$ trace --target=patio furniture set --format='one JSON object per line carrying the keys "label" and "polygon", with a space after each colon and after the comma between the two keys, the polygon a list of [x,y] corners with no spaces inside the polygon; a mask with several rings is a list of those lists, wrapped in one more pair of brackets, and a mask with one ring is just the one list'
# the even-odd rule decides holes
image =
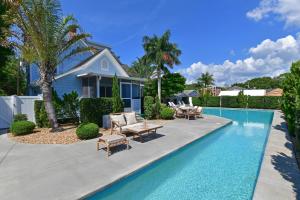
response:
{"label": "patio furniture set", "polygon": [[118,113],[110,114],[111,126],[111,131],[110,135],[105,135],[101,136],[97,142],[97,150],[99,150],[100,144],[105,145],[105,146],[107,150],[107,155],[108,157],[111,153],[110,148],[123,144],[127,145],[127,149],[129,149],[129,142],[126,136],[126,133],[132,133],[133,135],[133,139],[139,138],[142,143],[144,141],[143,136],[147,134],[156,134],[157,129],[161,128],[164,126],[153,124],[154,123],[149,123],[145,120],[141,121],[138,121],[135,112],[130,112],[128,113]]}
{"label": "patio furniture set", "polygon": [[202,107],[190,105],[185,104],[182,102],[179,103],[179,105],[176,105],[172,102],[168,102],[169,106],[173,108],[175,111],[175,116],[181,118],[185,118],[190,120],[191,118],[196,119],[197,117],[200,118],[202,117],[202,111],[203,111]]}

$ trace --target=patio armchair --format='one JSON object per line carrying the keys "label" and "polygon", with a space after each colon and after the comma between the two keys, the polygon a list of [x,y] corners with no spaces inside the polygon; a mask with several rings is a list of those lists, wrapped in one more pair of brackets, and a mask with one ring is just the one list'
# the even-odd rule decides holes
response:
{"label": "patio armchair", "polygon": [[195,119],[196,119],[197,115],[197,109],[195,108],[190,110],[186,113],[186,117],[189,121],[191,117]]}
{"label": "patio armchair", "polygon": [[178,118],[185,118],[186,116],[186,115],[183,111],[183,110],[179,108],[175,108],[175,116]]}

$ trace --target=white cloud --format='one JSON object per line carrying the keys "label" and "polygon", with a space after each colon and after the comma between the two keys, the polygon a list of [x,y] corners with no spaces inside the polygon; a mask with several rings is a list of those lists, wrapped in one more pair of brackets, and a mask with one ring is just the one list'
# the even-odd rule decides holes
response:
{"label": "white cloud", "polygon": [[242,60],[238,60],[234,62],[229,60],[225,60],[222,64],[205,64],[201,62],[194,63],[190,67],[183,69],[178,72],[182,73],[187,79],[187,82],[190,83],[194,82],[202,73],[208,72],[213,74],[217,85],[221,85],[232,84],[232,83],[245,81],[252,78],[262,76],[276,76],[280,74],[288,71],[292,62],[300,59],[300,35],[294,37],[290,35],[283,38],[274,41],[267,39],[263,41],[255,47],[249,48],[249,57]]}
{"label": "white cloud", "polygon": [[248,12],[247,13],[247,17],[248,17],[255,20],[255,21],[259,21],[270,16],[272,14],[280,18],[277,19],[284,21],[286,26],[293,26],[300,27],[300,0],[261,0],[259,6],[252,10]]}

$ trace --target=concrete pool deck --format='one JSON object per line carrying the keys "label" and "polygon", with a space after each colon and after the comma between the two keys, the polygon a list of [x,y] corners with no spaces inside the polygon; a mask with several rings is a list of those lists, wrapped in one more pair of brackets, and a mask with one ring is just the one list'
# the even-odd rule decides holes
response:
{"label": "concrete pool deck", "polygon": [[288,135],[286,124],[283,118],[283,115],[281,111],[275,111],[270,132],[268,141],[266,147],[264,156],[260,172],[254,193],[253,200],[293,200],[300,199],[300,171],[297,165],[295,157],[292,148],[292,144]]}
{"label": "concrete pool deck", "polygon": [[36,145],[16,143],[7,138],[7,135],[0,135],[0,192],[1,200],[35,199],[39,200],[54,199],[77,199],[113,182],[160,158],[219,128],[224,126],[231,122],[230,120],[214,116],[204,115],[204,119],[192,120],[178,119],[167,122],[162,129],[158,129],[158,137],[154,138],[149,138],[144,144],[137,141],[130,140],[131,149],[116,152],[107,159],[105,151],[96,151],[96,139],[69,145]]}

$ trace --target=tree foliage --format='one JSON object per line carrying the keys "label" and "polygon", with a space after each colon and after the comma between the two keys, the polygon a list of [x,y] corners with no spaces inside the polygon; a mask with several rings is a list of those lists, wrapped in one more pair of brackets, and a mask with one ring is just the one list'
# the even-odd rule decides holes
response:
{"label": "tree foliage", "polygon": [[168,68],[173,68],[174,65],[176,65],[180,64],[179,56],[181,55],[181,51],[178,49],[177,44],[170,42],[170,39],[171,33],[168,29],[161,37],[154,35],[153,37],[145,36],[143,39],[143,45],[145,52],[145,56],[144,56],[150,64],[151,64],[155,67],[155,71],[157,79],[157,85],[158,89],[157,90],[158,97],[161,101],[161,78],[162,72],[167,73],[169,72]]}
{"label": "tree foliage", "polygon": [[152,75],[154,71],[154,67],[149,63],[145,57],[141,57],[143,58],[137,58],[137,60],[133,62],[131,66],[128,70],[131,75],[135,77],[144,78],[145,78],[149,79]]}
{"label": "tree foliage", "polygon": [[117,76],[115,75],[113,79],[112,94],[112,108],[114,113],[122,112],[123,110],[123,103],[121,98],[120,95],[119,82]]}
{"label": "tree foliage", "polygon": [[203,88],[207,88],[207,87],[214,84],[214,80],[213,75],[208,72],[204,73],[202,73],[200,77],[197,79],[198,83],[198,86],[202,88],[205,87]]}
{"label": "tree foliage", "polygon": [[260,77],[249,80],[243,83],[235,83],[231,86],[237,86],[242,88],[257,89],[269,89],[282,88],[282,83],[284,79],[284,77],[288,74],[282,74],[278,76],[273,78],[269,77]]}
{"label": "tree foliage", "polygon": [[11,56],[4,66],[3,65],[0,69],[0,95],[16,95],[17,93],[17,86],[18,82],[17,80],[19,77],[19,89],[20,87],[19,95],[24,95],[26,91],[26,76],[24,71],[19,65],[19,60],[12,56]]}
{"label": "tree foliage", "polygon": [[299,118],[300,108],[300,61],[299,61],[292,64],[290,73],[286,74],[283,83],[283,90],[282,105],[282,109],[284,113],[288,124],[288,128],[291,135],[296,137],[296,146],[299,151],[300,151],[300,122]]}
{"label": "tree foliage", "polygon": [[4,1],[0,1],[0,76],[3,77],[1,73],[3,67],[6,66],[6,62],[9,58],[10,55],[12,55],[12,51],[8,43],[8,41],[7,39],[9,35],[8,35],[10,24],[10,22],[9,21],[5,19],[6,15],[8,14],[9,8],[8,4],[4,3]]}
{"label": "tree foliage", "polygon": [[52,92],[51,88],[57,65],[61,63],[66,59],[76,54],[84,52],[91,49],[90,47],[78,47],[67,53],[67,50],[80,40],[87,38],[90,34],[79,32],[76,34],[69,34],[81,29],[73,16],[69,16],[63,17],[60,4],[58,0],[23,0],[21,1],[12,1],[8,18],[12,21],[14,26],[11,30],[13,37],[12,44],[20,50],[23,59],[29,63],[34,63],[38,66],[40,75],[39,84],[42,90],[46,111],[53,131],[59,131],[56,115],[52,101]]}
{"label": "tree foliage", "polygon": [[[169,97],[173,96],[173,95],[183,91],[185,88],[185,83],[186,79],[179,73],[168,73],[162,77],[162,98],[165,99]],[[156,96],[157,92],[157,79],[152,79],[154,80],[149,80],[145,83],[144,92],[146,96]]]}

